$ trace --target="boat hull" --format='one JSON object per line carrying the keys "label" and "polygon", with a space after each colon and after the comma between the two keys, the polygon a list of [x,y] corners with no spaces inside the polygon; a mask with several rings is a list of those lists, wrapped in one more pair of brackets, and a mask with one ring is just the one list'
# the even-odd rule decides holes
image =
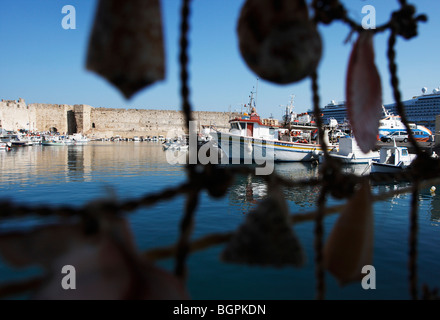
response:
{"label": "boat hull", "polygon": [[74,143],[72,142],[56,141],[43,141],[42,144],[44,146],[65,146],[74,145]]}
{"label": "boat hull", "polygon": [[374,162],[373,161],[371,169],[371,173],[398,173],[402,171],[405,167],[403,166]]}
{"label": "boat hull", "polygon": [[[320,145],[314,144],[302,143],[260,139],[218,132],[212,136],[215,138],[219,146],[228,158],[234,160],[248,160],[249,162],[256,161],[263,161],[272,160],[278,162],[303,162],[318,160],[319,156],[322,152]],[[329,151],[336,147],[334,146],[329,146]]]}
{"label": "boat hull", "polygon": [[[334,158],[339,159],[342,163],[347,164],[369,164],[375,159],[379,157],[379,155],[375,156],[374,158],[370,157],[356,157],[354,154],[345,156],[346,155],[331,154],[330,152],[330,156]],[[322,159],[323,158],[320,158],[320,162],[323,162]]]}

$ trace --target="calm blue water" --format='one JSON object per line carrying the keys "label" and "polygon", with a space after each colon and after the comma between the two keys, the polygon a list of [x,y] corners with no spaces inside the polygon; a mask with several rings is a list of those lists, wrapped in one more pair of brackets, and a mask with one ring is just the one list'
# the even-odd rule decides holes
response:
{"label": "calm blue water", "polygon": [[[93,200],[114,194],[122,200],[137,198],[148,193],[156,192],[183,182],[186,178],[183,165],[169,165],[160,144],[149,142],[94,142],[84,146],[47,147],[39,146],[27,147],[0,153],[0,198],[22,203],[81,206]],[[313,222],[294,225],[294,230],[305,249],[308,263],[302,268],[284,268],[252,267],[222,263],[219,259],[223,246],[219,246],[193,254],[188,259],[189,271],[188,288],[193,299],[313,299],[315,295],[313,238]],[[330,274],[326,275],[326,299],[409,299],[407,263],[410,195],[404,194],[374,205],[375,217],[375,242],[374,263],[377,279],[377,290],[363,290],[359,282],[341,288]],[[225,198],[214,199],[203,193],[197,212],[194,239],[213,232],[231,231],[237,228],[243,220],[245,215],[266,192],[264,183],[258,178],[239,176]],[[185,198],[179,196],[170,201],[160,202],[154,206],[134,212],[129,217],[138,247],[143,250],[172,244],[176,241]],[[428,189],[421,192],[420,199],[419,222],[418,265],[419,284],[427,283],[432,287],[440,287],[440,260],[438,251],[440,247],[440,195],[431,195]],[[319,188],[285,190],[291,213],[302,213],[314,211]],[[293,179],[317,175],[319,168],[300,163],[275,165],[278,173]],[[0,261],[0,283],[17,278],[24,277],[35,270],[14,270]],[[172,270],[174,260],[169,259],[157,262],[166,269]],[[325,219],[325,228],[328,233],[337,216],[330,216]],[[374,192],[384,192],[400,186],[376,186]],[[328,204],[337,204],[335,200],[329,199]]]}

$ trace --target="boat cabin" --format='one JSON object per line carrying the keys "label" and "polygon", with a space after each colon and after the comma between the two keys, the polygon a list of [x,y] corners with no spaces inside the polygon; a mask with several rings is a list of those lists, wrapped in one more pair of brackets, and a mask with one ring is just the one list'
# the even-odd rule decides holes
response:
{"label": "boat cabin", "polygon": [[244,114],[242,117],[238,117],[230,120],[230,129],[229,131],[231,134],[249,137],[261,139],[272,140],[278,140],[278,131],[277,129],[279,126],[275,124],[275,120],[269,119],[262,119],[255,113],[251,113],[251,115]]}
{"label": "boat cabin", "polygon": [[404,147],[389,146],[385,146],[380,149],[379,163],[391,165],[396,166],[400,166],[404,167],[409,165],[414,158],[408,153],[408,148]]}

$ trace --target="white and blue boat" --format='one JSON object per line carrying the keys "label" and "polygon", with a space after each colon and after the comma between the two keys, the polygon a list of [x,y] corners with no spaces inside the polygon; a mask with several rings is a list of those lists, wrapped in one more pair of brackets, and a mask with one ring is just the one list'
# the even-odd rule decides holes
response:
{"label": "white and blue boat", "polygon": [[[380,120],[379,125],[379,138],[386,136],[395,132],[406,132],[407,129],[401,120],[400,116],[392,114],[383,107],[384,117]],[[416,141],[425,142],[429,140],[432,135],[432,131],[422,125],[418,125],[414,123],[410,123],[409,125],[414,137]]]}

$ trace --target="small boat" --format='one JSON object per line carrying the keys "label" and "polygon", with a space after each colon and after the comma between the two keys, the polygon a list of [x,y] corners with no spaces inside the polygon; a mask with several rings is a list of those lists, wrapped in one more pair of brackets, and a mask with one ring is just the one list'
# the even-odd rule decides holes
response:
{"label": "small boat", "polygon": [[0,141],[0,150],[4,150],[7,151],[11,150],[11,144],[12,146],[11,142],[8,142]]}
{"label": "small boat", "polygon": [[18,147],[29,146],[28,141],[18,140],[11,140],[11,143],[12,147]]}
{"label": "small boat", "polygon": [[395,141],[393,146],[385,146],[380,149],[380,156],[379,160],[374,160],[371,164],[371,173],[394,173],[399,172],[408,167],[417,156],[414,154],[410,154],[407,147],[396,146]]}
{"label": "small boat", "polygon": [[12,147],[20,147],[29,146],[33,145],[33,143],[29,138],[22,134],[14,134],[9,136],[9,142],[10,142]]}
{"label": "small boat", "polygon": [[75,144],[78,145],[87,144],[89,142],[89,138],[88,138],[80,133],[76,133],[72,135],[67,138]]}
{"label": "small boat", "polygon": [[44,146],[61,146],[72,145],[76,143],[72,140],[66,137],[62,136],[44,136],[41,144]]}
{"label": "small boat", "polygon": [[[329,152],[329,155],[335,158],[339,159],[345,164],[370,164],[374,159],[378,160],[381,154],[377,151],[371,151],[366,154],[362,152],[356,141],[354,137],[343,137],[339,139],[339,151],[335,152]],[[319,159],[320,162],[323,162],[324,158],[321,156]]]}
{"label": "small boat", "polygon": [[173,150],[184,151],[189,149],[188,140],[186,139],[177,139],[171,142],[167,142],[163,143],[163,150]]}
{"label": "small boat", "polygon": [[42,142],[42,137],[40,136],[31,136],[30,139],[31,142],[32,140],[33,145],[40,145]]}

